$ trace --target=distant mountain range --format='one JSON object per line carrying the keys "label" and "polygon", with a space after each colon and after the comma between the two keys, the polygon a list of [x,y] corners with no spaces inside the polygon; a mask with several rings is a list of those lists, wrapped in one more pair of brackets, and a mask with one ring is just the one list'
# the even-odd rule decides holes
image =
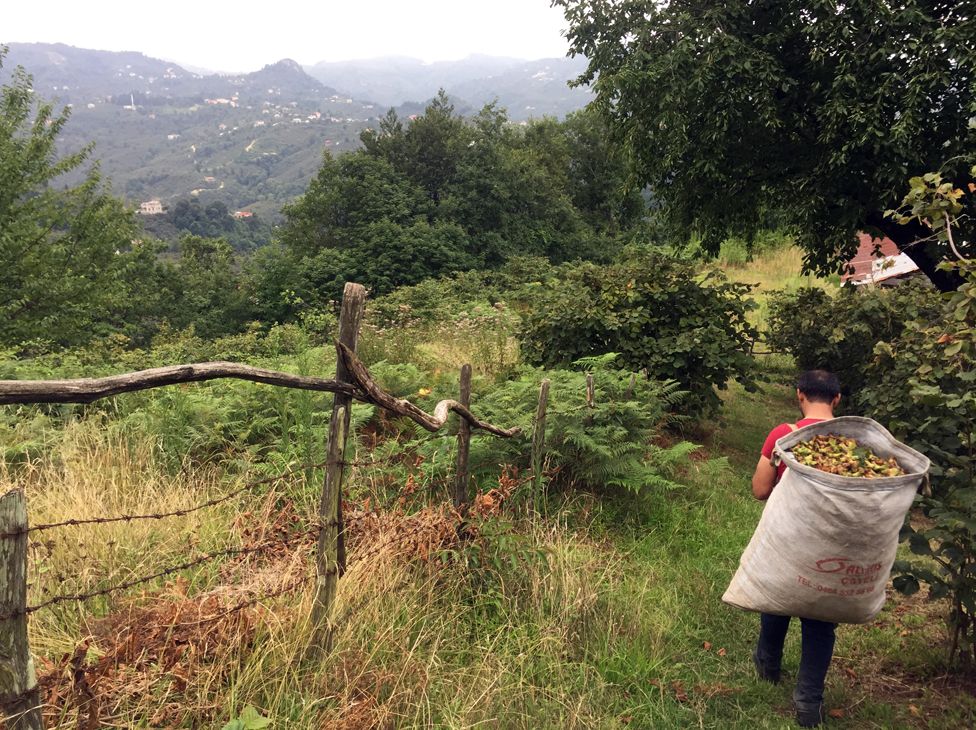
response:
{"label": "distant mountain range", "polygon": [[30,72],[38,97],[72,107],[72,116],[61,137],[65,150],[74,150],[93,140],[96,144],[94,155],[116,191],[134,203],[156,198],[167,204],[192,196],[205,204],[219,199],[233,210],[251,210],[272,218],[284,203],[302,193],[320,165],[322,152],[350,150],[359,144],[359,131],[376,123],[389,107],[397,107],[403,116],[419,112],[440,87],[448,90],[460,113],[471,113],[496,98],[514,121],[546,115],[562,116],[583,106],[591,99],[588,89],[570,89],[566,81],[579,75],[584,66],[580,60],[556,59],[533,61],[476,56],[454,63],[425,64],[412,59],[394,58],[338,63],[321,63],[306,69],[288,58],[248,74],[202,74],[140,53],[98,51],[57,44],[11,44],[0,78],[5,83],[16,64]]}
{"label": "distant mountain range", "polygon": [[487,56],[472,56],[460,61],[425,64],[417,59],[394,57],[357,61],[319,63],[305,68],[311,76],[356,98],[367,99],[388,107],[396,107],[409,102],[420,102],[433,97],[440,88],[476,109],[495,100],[508,110],[510,118],[518,120],[547,115],[561,116],[584,107],[592,99],[589,89],[570,88],[568,82],[579,76],[587,68],[585,59],[554,58],[533,61]]}

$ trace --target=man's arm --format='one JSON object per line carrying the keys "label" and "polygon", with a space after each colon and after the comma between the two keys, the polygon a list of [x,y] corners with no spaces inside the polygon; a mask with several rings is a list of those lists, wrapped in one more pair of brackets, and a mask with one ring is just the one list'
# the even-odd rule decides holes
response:
{"label": "man's arm", "polygon": [[766,456],[761,456],[752,479],[752,493],[757,500],[763,501],[767,500],[772,492],[776,482],[777,469]]}

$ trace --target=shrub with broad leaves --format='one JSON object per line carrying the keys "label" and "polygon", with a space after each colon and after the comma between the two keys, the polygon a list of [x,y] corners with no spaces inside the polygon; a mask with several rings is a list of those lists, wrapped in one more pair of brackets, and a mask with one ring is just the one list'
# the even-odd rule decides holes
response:
{"label": "shrub with broad leaves", "polygon": [[699,272],[693,263],[682,261],[656,249],[631,249],[622,260],[606,267],[587,264],[568,265],[557,268],[528,295],[520,335],[523,357],[533,364],[559,368],[582,358],[618,352],[617,365],[635,371],[644,371],[651,380],[674,380],[690,394],[683,407],[698,413],[715,408],[719,401],[716,389],[723,389],[731,378],[752,388],[753,362],[751,348],[757,334],[745,317],[752,306],[748,285],[728,282],[720,271]]}
{"label": "shrub with broad leaves", "polygon": [[932,461],[932,495],[919,497],[919,504],[930,521],[914,527],[907,523],[902,533],[913,553],[928,559],[896,563],[895,587],[907,594],[916,593],[923,582],[928,584],[931,598],[950,597],[952,607],[950,619],[953,629],[952,655],[959,649],[965,661],[976,661],[976,261],[951,265],[963,275],[965,283],[945,300],[942,317],[908,322],[899,338],[879,344],[866,376],[870,383],[860,398],[869,415],[886,424],[894,434],[924,452]]}
{"label": "shrub with broad leaves", "polygon": [[830,370],[838,375],[845,393],[856,398],[866,383],[865,370],[874,357],[874,347],[878,342],[895,340],[904,330],[907,323],[920,319],[927,320],[941,313],[941,302],[935,289],[923,281],[914,281],[892,289],[846,287],[834,295],[817,288],[804,288],[791,292],[779,292],[773,295],[770,302],[767,342],[771,349],[793,355],[800,370],[819,368]]}

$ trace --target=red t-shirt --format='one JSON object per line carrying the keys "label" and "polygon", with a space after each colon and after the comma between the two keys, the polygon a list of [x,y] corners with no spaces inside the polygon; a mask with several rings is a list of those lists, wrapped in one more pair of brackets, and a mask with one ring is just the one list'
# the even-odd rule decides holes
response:
{"label": "red t-shirt", "polygon": [[[789,423],[783,423],[774,428],[767,437],[763,445],[761,453],[768,459],[772,459],[774,447],[777,440],[789,434],[792,430]],[[820,422],[825,419],[813,418],[805,418],[797,421],[795,425],[799,428],[816,423]],[[785,464],[781,463],[778,467],[776,481],[779,481],[787,468]]]}

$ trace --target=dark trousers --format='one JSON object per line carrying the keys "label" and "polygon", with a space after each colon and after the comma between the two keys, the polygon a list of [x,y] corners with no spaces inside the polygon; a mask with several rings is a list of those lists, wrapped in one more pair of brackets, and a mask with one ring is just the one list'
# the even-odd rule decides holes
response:
{"label": "dark trousers", "polygon": [[[801,618],[802,643],[801,648],[801,658],[794,695],[794,700],[799,703],[822,703],[825,679],[832,657],[835,640],[836,624],[805,618]],[[766,668],[778,673],[782,660],[784,643],[792,617],[767,614],[761,614],[760,623],[760,634],[755,657]]]}

